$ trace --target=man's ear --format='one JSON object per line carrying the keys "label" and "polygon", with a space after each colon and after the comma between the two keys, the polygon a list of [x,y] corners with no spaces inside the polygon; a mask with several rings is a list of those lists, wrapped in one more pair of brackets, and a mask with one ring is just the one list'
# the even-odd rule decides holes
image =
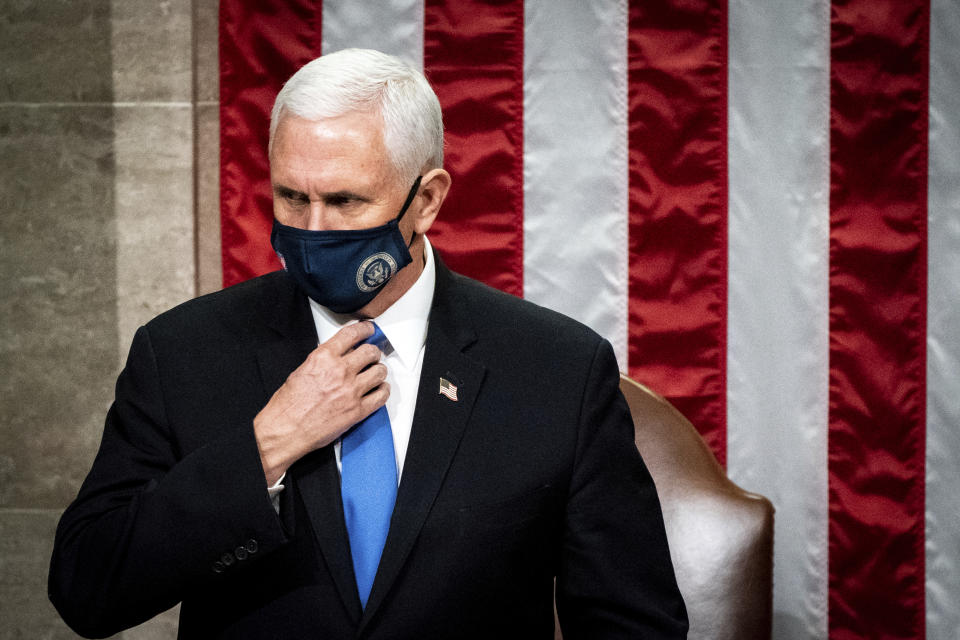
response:
{"label": "man's ear", "polygon": [[425,234],[431,227],[438,214],[451,185],[452,179],[449,173],[443,169],[432,169],[423,175],[417,198],[422,204],[415,216],[414,224],[416,232],[421,235]]}

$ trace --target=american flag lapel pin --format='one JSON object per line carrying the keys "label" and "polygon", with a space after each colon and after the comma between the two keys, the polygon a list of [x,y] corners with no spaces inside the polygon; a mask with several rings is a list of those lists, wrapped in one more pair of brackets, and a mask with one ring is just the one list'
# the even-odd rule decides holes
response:
{"label": "american flag lapel pin", "polygon": [[458,401],[457,390],[457,386],[447,379],[443,377],[440,377],[439,384],[439,394],[446,397],[452,401],[456,402]]}

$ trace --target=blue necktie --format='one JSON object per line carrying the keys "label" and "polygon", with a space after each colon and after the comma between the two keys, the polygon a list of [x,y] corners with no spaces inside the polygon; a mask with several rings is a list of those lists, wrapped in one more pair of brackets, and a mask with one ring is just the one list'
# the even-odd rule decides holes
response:
{"label": "blue necktie", "polygon": [[[357,585],[362,607],[366,606],[386,539],[397,492],[398,477],[391,426],[385,405],[353,427],[341,440],[341,490],[346,524]],[[387,340],[380,328],[375,325],[375,333],[363,342],[374,344],[383,350]]]}

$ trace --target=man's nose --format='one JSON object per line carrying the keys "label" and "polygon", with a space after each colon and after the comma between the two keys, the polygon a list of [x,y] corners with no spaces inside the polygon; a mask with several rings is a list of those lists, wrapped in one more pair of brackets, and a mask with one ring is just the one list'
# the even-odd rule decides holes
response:
{"label": "man's nose", "polygon": [[317,231],[329,230],[337,228],[335,225],[334,212],[331,207],[321,201],[310,203],[308,215],[306,221],[306,230]]}

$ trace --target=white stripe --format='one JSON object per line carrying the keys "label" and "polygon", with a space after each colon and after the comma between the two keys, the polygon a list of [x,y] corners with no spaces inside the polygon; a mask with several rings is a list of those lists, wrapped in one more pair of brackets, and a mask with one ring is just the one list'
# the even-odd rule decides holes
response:
{"label": "white stripe", "polygon": [[729,188],[728,471],[735,483],[769,497],[775,504],[774,637],[780,640],[827,638],[827,461],[829,154],[829,3],[824,0],[765,3],[761,11],[755,2],[736,0],[729,4]]}
{"label": "white stripe", "polygon": [[524,71],[524,297],[582,321],[611,341],[622,370],[627,366],[628,200],[626,73],[627,6],[625,0],[556,3],[549,0],[528,0],[525,4]]}
{"label": "white stripe", "polygon": [[419,69],[423,69],[423,21],[424,9],[423,0],[327,0],[323,3],[322,26],[322,52],[327,53],[351,47],[376,49],[400,57]]}
{"label": "white stripe", "polygon": [[933,640],[952,640],[960,637],[960,502],[960,362],[960,154],[960,77],[955,63],[960,59],[960,5],[954,0],[933,0],[931,7],[930,101],[928,220],[929,255],[928,284],[926,512],[926,564],[927,638]]}

